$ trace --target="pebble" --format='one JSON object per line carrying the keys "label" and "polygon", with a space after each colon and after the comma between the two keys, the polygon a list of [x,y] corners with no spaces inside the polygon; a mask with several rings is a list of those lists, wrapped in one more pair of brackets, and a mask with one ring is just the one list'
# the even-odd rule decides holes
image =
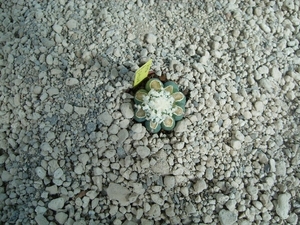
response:
{"label": "pebble", "polygon": [[73,106],[71,104],[65,103],[64,106],[64,110],[69,113],[71,114],[73,111]]}
{"label": "pebble", "polygon": [[47,92],[50,96],[58,95],[59,93],[59,92],[58,88],[56,88],[52,87],[48,89]]}
{"label": "pebble", "polygon": [[242,146],[240,141],[238,140],[232,140],[231,143],[231,147],[236,150],[240,150]]}
{"label": "pebble", "polygon": [[68,219],[68,215],[66,213],[62,212],[58,212],[55,216],[55,220],[60,224],[65,224],[66,220]]}
{"label": "pebble", "polygon": [[113,119],[111,115],[107,112],[105,112],[101,113],[98,117],[98,119],[103,125],[107,126],[110,126],[113,121]]}
{"label": "pebble", "polygon": [[86,129],[88,133],[91,133],[95,131],[97,127],[97,124],[92,122],[88,122],[86,126]]}
{"label": "pebble", "polygon": [[42,214],[38,214],[35,216],[35,220],[38,225],[48,225],[49,223],[49,222]]}
{"label": "pebble", "polygon": [[111,134],[117,134],[119,130],[119,126],[115,124],[113,124],[109,127],[108,132]]}
{"label": "pebble", "polygon": [[264,105],[262,101],[259,101],[255,102],[255,106],[254,104],[256,111],[260,112],[263,112],[264,110]]}
{"label": "pebble", "polygon": [[204,73],[205,71],[205,70],[202,64],[200,63],[195,63],[191,66],[195,69],[200,73]]}
{"label": "pebble", "polygon": [[88,108],[84,107],[79,107],[75,106],[74,109],[75,112],[79,115],[83,115],[87,114],[88,110]]}
{"label": "pebble", "polygon": [[164,183],[165,187],[167,190],[171,189],[175,187],[175,177],[173,176],[165,176],[164,179]]}
{"label": "pebble", "polygon": [[130,194],[130,190],[125,187],[120,185],[121,184],[113,183],[111,182],[108,187],[107,189],[107,193],[108,197],[112,200],[117,200],[120,204],[122,206],[126,206],[130,204],[129,200],[128,199],[128,195]]}
{"label": "pebble", "polygon": [[62,209],[65,203],[65,199],[63,197],[59,197],[59,198],[54,199],[49,202],[48,207],[53,210],[55,211],[59,211],[57,210]]}
{"label": "pebble", "polygon": [[44,168],[40,167],[36,167],[35,172],[36,170],[36,173],[38,176],[39,177],[42,179],[44,179],[46,176],[46,172]]}
{"label": "pebble", "polygon": [[3,170],[1,176],[1,180],[4,182],[8,182],[13,180],[13,178],[12,174],[5,170]]}
{"label": "pebble", "polygon": [[156,43],[157,38],[155,34],[151,33],[149,33],[145,35],[145,40],[148,44],[152,44]]}
{"label": "pebble", "polygon": [[219,219],[221,224],[224,225],[233,225],[237,220],[237,214],[233,212],[223,209],[219,212]]}
{"label": "pebble", "polygon": [[193,188],[196,193],[200,193],[204,190],[207,189],[207,185],[205,181],[205,180],[200,178],[200,179],[196,181],[196,182],[193,186]]}
{"label": "pebble", "polygon": [[145,158],[150,155],[150,151],[151,152],[149,148],[145,146],[138,146],[136,150],[138,155],[139,155],[142,159]]}
{"label": "pebble", "polygon": [[139,123],[137,123],[133,125],[131,129],[132,133],[131,135],[133,140],[141,140],[144,136],[146,132],[146,128]]}
{"label": "pebble", "polygon": [[80,81],[76,78],[67,78],[66,81],[66,85],[69,86],[73,86],[78,84],[79,82]]}
{"label": "pebble", "polygon": [[62,30],[62,26],[58,25],[59,24],[54,24],[52,28],[53,28],[53,29],[56,33],[60,34]]}
{"label": "pebble", "polygon": [[73,19],[70,19],[66,24],[66,26],[69,27],[67,28],[71,30],[77,27],[77,21]]}
{"label": "pebble", "polygon": [[282,74],[278,68],[279,67],[275,67],[275,66],[271,68],[270,73],[273,78],[277,81],[279,82],[281,80],[282,76]]}
{"label": "pebble", "polygon": [[289,215],[289,212],[291,207],[289,201],[291,197],[292,196],[288,193],[283,193],[285,194],[280,194],[278,197],[276,208],[276,213],[283,219],[287,219]]}
{"label": "pebble", "polygon": [[134,114],[133,108],[131,103],[123,103],[121,106],[121,111],[123,115],[126,119],[130,119],[133,118]]}

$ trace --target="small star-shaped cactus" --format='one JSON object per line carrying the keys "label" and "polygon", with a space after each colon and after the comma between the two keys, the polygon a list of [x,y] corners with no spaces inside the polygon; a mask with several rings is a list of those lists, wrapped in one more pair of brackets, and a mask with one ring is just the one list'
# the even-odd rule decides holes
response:
{"label": "small star-shaped cactus", "polygon": [[171,81],[169,81],[163,84],[159,79],[153,78],[146,83],[145,89],[141,89],[137,91],[134,98],[135,104],[135,108],[134,119],[138,122],[145,122],[145,126],[148,131],[152,133],[157,133],[162,129],[168,131],[172,130],[175,126],[175,123],[183,118],[185,111],[186,96],[181,92],[180,92],[177,84]]}

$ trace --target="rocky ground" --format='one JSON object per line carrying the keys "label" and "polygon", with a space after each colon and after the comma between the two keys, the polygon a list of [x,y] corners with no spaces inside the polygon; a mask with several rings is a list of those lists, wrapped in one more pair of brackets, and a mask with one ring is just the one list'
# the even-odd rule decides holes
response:
{"label": "rocky ground", "polygon": [[[299,104],[300,66],[300,2],[296,0],[239,1],[235,0],[197,1],[139,0],[135,1],[65,0],[11,0],[0,2],[0,87],[1,93],[0,124],[0,218],[1,224],[91,224],[146,224],[220,224],[225,225],[242,224],[299,224],[300,206],[300,147],[300,108]],[[148,59],[153,59],[152,71],[178,83],[181,89],[190,91],[185,118],[179,123],[171,134],[149,134],[141,124],[133,122],[132,96],[124,92],[132,86],[135,72]]]}

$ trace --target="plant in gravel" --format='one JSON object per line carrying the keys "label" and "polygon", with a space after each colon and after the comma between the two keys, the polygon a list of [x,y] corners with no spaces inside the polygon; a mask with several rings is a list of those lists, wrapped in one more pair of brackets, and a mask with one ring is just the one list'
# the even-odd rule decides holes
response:
{"label": "plant in gravel", "polygon": [[134,119],[138,122],[145,122],[145,126],[148,131],[152,133],[157,133],[162,129],[167,131],[171,131],[175,127],[175,123],[183,118],[185,111],[186,96],[181,92],[180,92],[177,84],[171,81],[167,81],[164,85],[160,80],[156,78],[151,78],[146,84],[144,89],[139,89],[136,93],[134,98],[135,106]]}

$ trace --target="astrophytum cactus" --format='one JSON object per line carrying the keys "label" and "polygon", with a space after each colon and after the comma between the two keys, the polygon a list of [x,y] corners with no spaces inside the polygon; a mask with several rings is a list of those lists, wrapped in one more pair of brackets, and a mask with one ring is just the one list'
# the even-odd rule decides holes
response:
{"label": "astrophytum cactus", "polygon": [[136,93],[134,99],[135,104],[135,108],[134,119],[138,122],[145,122],[145,126],[148,131],[152,133],[157,133],[162,129],[167,131],[171,131],[175,126],[176,122],[182,119],[185,112],[185,108],[186,98],[184,94],[180,92],[177,84],[171,81],[169,81],[163,84],[159,79],[153,78],[146,83],[145,89],[139,89]]}

